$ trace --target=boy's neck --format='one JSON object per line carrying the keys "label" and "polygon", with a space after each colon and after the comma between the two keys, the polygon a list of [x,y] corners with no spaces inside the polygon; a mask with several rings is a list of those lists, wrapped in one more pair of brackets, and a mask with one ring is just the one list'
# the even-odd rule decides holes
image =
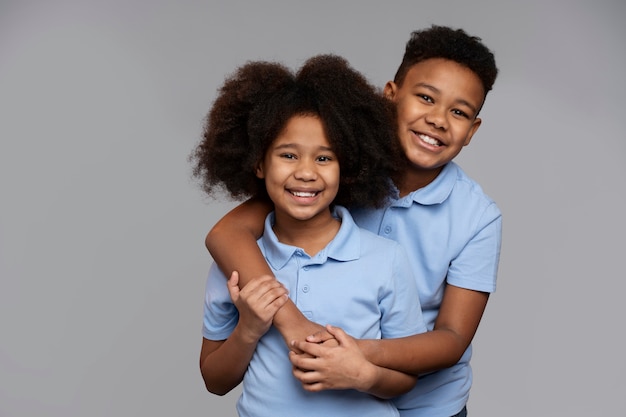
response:
{"label": "boy's neck", "polygon": [[285,218],[276,213],[275,222],[272,228],[278,239],[282,243],[302,248],[309,256],[313,256],[325,247],[335,237],[339,230],[341,223],[338,219],[334,218],[329,212],[328,216],[317,217],[313,219],[303,220],[292,219],[291,217]]}
{"label": "boy's neck", "polygon": [[423,188],[432,182],[440,174],[443,169],[443,166],[440,167],[426,170],[413,167],[408,167],[399,179],[396,184],[401,197],[405,196],[414,191]]}

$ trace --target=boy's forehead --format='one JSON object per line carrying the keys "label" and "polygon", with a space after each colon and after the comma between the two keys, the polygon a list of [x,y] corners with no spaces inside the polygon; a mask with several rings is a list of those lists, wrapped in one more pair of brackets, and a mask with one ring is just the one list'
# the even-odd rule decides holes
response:
{"label": "boy's forehead", "polygon": [[442,92],[461,94],[465,96],[472,97],[477,104],[481,104],[484,98],[485,94],[482,82],[476,73],[467,67],[449,59],[439,58],[432,58],[418,62],[410,67],[399,89],[411,89],[421,85],[432,87]]}

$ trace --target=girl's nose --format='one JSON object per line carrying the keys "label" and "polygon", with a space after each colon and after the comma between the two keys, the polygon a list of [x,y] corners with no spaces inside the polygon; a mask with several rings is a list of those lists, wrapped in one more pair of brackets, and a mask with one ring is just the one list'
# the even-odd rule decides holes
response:
{"label": "girl's nose", "polygon": [[311,181],[317,179],[317,173],[315,167],[315,161],[301,160],[294,174],[296,178],[302,180],[307,181]]}

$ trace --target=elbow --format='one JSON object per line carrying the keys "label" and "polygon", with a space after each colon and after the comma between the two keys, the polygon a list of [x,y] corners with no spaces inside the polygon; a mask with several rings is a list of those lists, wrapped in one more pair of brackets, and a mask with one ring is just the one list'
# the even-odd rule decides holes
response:
{"label": "elbow", "polygon": [[448,368],[454,366],[460,361],[469,345],[459,342],[449,353],[449,354],[442,364],[444,368]]}
{"label": "elbow", "polygon": [[243,378],[236,380],[229,379],[229,378],[224,376],[220,376],[214,373],[207,371],[209,370],[200,368],[200,373],[202,376],[206,390],[212,394],[219,395],[220,397],[225,395],[232,391],[241,382]]}
{"label": "elbow", "polygon": [[224,384],[207,377],[203,374],[203,378],[206,390],[214,395],[223,396],[229,393],[234,387],[225,386]]}
{"label": "elbow", "polygon": [[220,232],[215,228],[217,227],[213,227],[207,234],[205,238],[205,245],[206,249],[210,252],[212,251],[215,244],[215,242],[217,238],[216,235]]}
{"label": "elbow", "polygon": [[223,396],[230,392],[232,390],[230,389],[224,389],[220,387],[213,387],[211,384],[205,383],[205,386],[208,392],[218,396]]}
{"label": "elbow", "polygon": [[452,354],[448,359],[448,361],[446,361],[442,364],[442,368],[449,368],[457,364],[460,360],[462,356],[462,354],[456,354],[452,356]]}

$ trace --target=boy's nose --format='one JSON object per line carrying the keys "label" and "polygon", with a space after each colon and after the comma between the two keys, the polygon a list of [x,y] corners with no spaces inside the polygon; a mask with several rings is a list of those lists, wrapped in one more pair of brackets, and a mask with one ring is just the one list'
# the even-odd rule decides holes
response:
{"label": "boy's nose", "polygon": [[435,106],[431,108],[431,111],[427,113],[426,118],[426,122],[434,126],[438,129],[447,129],[447,112],[443,109]]}

